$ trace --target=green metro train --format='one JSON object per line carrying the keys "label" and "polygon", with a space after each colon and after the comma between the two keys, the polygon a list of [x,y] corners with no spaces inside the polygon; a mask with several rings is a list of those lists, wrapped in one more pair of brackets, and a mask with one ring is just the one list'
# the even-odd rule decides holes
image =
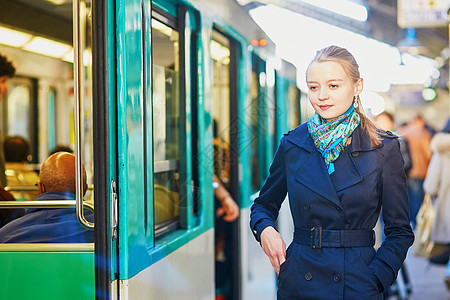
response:
{"label": "green metro train", "polygon": [[[4,135],[20,134],[30,141],[34,164],[37,169],[54,146],[64,144],[76,150],[78,175],[82,161],[86,167],[91,190],[83,202],[79,192],[74,203],[37,203],[31,200],[0,203],[0,209],[15,207],[54,207],[69,206],[79,211],[80,224],[95,231],[95,244],[56,244],[46,243],[24,244],[0,244],[0,263],[3,275],[0,284],[0,299],[244,299],[256,299],[252,287],[261,275],[259,253],[248,226],[249,206],[267,176],[269,165],[283,132],[293,128],[301,122],[300,101],[301,93],[296,84],[296,70],[293,65],[275,57],[275,45],[235,0],[179,0],[68,0],[54,1],[0,0],[0,52],[13,61],[16,67],[16,76],[9,81],[8,92],[2,102],[2,127]],[[218,256],[213,174],[218,176],[240,207],[239,219],[225,225],[226,241]],[[23,44],[9,45],[1,38],[4,31],[27,35],[30,40],[39,37],[56,44],[49,48],[66,47],[59,53],[32,52]],[[94,206],[95,223],[86,222],[82,214],[82,205]],[[225,261],[225,279],[218,282],[217,260]],[[8,187],[23,192],[34,187]]]}

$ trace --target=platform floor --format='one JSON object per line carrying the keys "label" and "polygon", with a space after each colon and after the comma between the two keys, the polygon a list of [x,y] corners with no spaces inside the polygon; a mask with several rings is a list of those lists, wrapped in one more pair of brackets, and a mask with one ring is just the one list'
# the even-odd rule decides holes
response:
{"label": "platform floor", "polygon": [[[410,249],[405,263],[410,280],[412,289],[409,299],[412,300],[450,300],[450,292],[448,291],[444,281],[445,271],[445,266],[431,264],[425,259],[413,255]],[[389,300],[398,299],[398,297],[390,296]]]}

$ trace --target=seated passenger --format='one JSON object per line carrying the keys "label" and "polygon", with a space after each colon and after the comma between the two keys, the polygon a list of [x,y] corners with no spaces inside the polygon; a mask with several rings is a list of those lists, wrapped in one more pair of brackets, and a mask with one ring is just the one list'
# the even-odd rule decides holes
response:
{"label": "seated passenger", "polygon": [[[94,242],[94,231],[86,229],[80,225],[77,219],[75,208],[65,208],[61,209],[47,208],[30,208],[23,217],[17,219],[9,223],[0,229],[0,243],[89,243]],[[38,184],[40,195],[34,200],[75,200],[75,155],[65,152],[59,152],[50,156],[42,165],[40,169],[40,180]],[[87,191],[86,172],[83,166],[83,196]],[[85,217],[88,221],[93,222],[93,213],[86,209],[84,212]]]}
{"label": "seated passenger", "polygon": [[[16,187],[25,186],[27,188],[33,188],[34,186],[39,180],[38,174],[27,165],[29,153],[29,146],[26,140],[19,136],[10,136],[5,139],[4,143],[5,165],[5,170],[7,181],[7,187]],[[39,191],[12,191],[13,196],[17,199],[32,200],[39,195]]]}

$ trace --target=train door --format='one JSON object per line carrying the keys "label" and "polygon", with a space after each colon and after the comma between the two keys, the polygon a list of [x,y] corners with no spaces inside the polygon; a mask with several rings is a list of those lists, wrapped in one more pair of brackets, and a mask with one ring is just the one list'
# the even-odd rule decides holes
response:
{"label": "train door", "polygon": [[[197,161],[194,113],[193,107],[197,104],[196,76],[200,76],[197,65],[197,36],[198,25],[194,10],[168,1],[122,1],[127,5],[116,5],[117,111],[117,178],[118,216],[117,233],[118,245],[117,254],[118,270],[117,275],[118,299],[211,299],[213,295],[213,235],[210,198],[204,195],[212,190],[212,181],[207,186],[196,177],[206,173],[205,166]],[[204,141],[197,148],[204,149]],[[200,133],[198,140],[204,140]],[[197,191],[207,191],[202,194]]]}
{"label": "train door", "polygon": [[[236,42],[214,29],[210,48],[213,66],[212,112],[213,123],[214,173],[230,193],[235,201],[239,204],[239,186],[238,171],[239,151],[237,143],[238,116],[237,111],[237,49]],[[215,246],[216,284],[216,299],[240,299],[240,264],[239,229],[237,221],[227,222],[220,217],[215,217]],[[215,198],[216,208],[221,204]]]}

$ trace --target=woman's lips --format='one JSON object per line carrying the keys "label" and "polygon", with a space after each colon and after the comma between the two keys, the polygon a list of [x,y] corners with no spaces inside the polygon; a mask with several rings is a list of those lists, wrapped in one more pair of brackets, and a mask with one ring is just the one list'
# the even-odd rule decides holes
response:
{"label": "woman's lips", "polygon": [[332,107],[332,105],[319,105],[320,109],[322,110],[326,110]]}

